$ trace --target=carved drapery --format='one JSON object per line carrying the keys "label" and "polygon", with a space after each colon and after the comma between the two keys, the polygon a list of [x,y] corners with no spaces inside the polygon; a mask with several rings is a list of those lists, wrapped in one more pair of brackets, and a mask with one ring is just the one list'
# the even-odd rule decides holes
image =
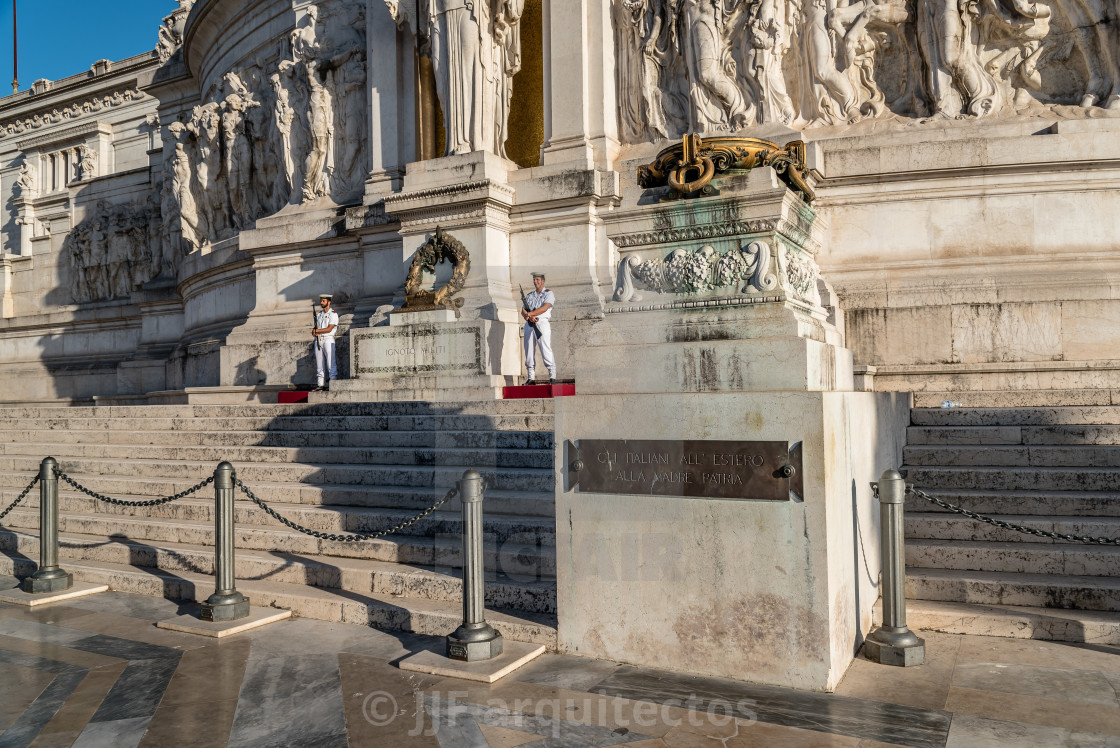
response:
{"label": "carved drapery", "polygon": [[1020,0],[613,0],[621,139],[633,143],[681,136],[687,132],[709,133],[736,132],[754,124],[775,122],[797,127],[840,125],[870,118],[978,117],[1063,107],[1120,107],[1120,21],[1114,4],[1101,0],[1053,0],[1049,3]]}
{"label": "carved drapery", "polygon": [[397,24],[410,26],[424,42],[422,49],[432,62],[438,98],[443,111],[446,136],[445,155],[458,155],[482,149],[505,157],[513,76],[521,69],[520,21],[525,8],[525,0],[402,0],[384,0]]}

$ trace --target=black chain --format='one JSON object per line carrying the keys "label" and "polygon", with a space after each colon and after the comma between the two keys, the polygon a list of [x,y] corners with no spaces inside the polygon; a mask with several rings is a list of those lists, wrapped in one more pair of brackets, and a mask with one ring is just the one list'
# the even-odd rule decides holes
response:
{"label": "black chain", "polygon": [[157,506],[173,502],[192,494],[214,482],[214,477],[210,476],[198,484],[184,491],[163,498],[143,501],[128,501],[116,499],[94,492],[77,483],[67,475],[56,468],[55,472],[56,476],[77,490],[93,498],[113,505],[135,507],[146,507]]}
{"label": "black chain", "polygon": [[0,520],[1,520],[20,503],[40,480],[40,476],[36,475],[29,484],[9,506],[0,513]]}
{"label": "black chain", "polygon": [[374,533],[340,534],[317,531],[303,526],[291,521],[279,514],[258,497],[239,479],[234,477],[233,482],[249,499],[273,518],[290,528],[304,534],[324,540],[339,542],[357,542],[377,539],[397,532],[408,527],[429,515],[455,497],[458,493],[457,487],[451,488],[443,498],[416,516],[399,524],[385,530]]}
{"label": "black chain", "polygon": [[1120,545],[1120,539],[1074,535],[1042,530],[1015,524],[1000,520],[968,510],[936,498],[921,490],[907,484],[905,492],[917,496],[952,512],[1001,528],[1041,537],[1087,544],[1110,545]]}

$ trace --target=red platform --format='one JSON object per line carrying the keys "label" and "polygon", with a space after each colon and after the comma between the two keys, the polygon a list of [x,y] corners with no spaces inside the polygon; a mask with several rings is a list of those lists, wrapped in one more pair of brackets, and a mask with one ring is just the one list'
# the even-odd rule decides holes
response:
{"label": "red platform", "polygon": [[304,403],[308,402],[308,391],[278,391],[278,404],[289,404]]}
{"label": "red platform", "polygon": [[503,399],[550,398],[576,395],[575,383],[561,383],[554,385],[543,384],[539,385],[523,385],[503,387]]}

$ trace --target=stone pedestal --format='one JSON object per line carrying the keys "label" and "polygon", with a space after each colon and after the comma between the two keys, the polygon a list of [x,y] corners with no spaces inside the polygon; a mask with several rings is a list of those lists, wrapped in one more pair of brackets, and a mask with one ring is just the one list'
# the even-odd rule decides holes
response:
{"label": "stone pedestal", "polygon": [[332,382],[331,393],[351,399],[359,393],[364,400],[413,400],[454,401],[501,398],[501,387],[514,383],[515,376],[504,372],[516,371],[520,364],[516,326],[484,319],[456,320],[452,311],[434,311],[392,314],[389,326],[351,330],[351,379]]}
{"label": "stone pedestal", "polygon": [[877,510],[868,484],[900,459],[909,412],[909,395],[853,392],[852,356],[823,301],[814,257],[828,233],[813,209],[776,181],[768,169],[717,181],[721,195],[664,204],[655,190],[627,201],[608,226],[620,254],[615,293],[574,354],[580,395],[556,401],[558,639],[561,652],[811,690],[829,690],[837,684],[871,626],[879,562]]}

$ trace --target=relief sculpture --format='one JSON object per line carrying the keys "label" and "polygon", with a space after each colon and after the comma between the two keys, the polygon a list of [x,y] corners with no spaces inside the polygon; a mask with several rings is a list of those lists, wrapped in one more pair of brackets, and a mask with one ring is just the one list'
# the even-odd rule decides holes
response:
{"label": "relief sculpture", "polygon": [[368,170],[368,136],[362,124],[366,104],[365,6],[354,0],[336,0],[306,7],[295,29],[277,43],[274,57],[262,56],[223,75],[190,114],[163,127],[163,181],[161,207],[166,239],[161,243],[165,255],[192,251],[228,238],[288,205],[328,200],[340,205],[360,200]]}
{"label": "relief sculpture", "polygon": [[114,205],[104,201],[98,201],[85,219],[72,229],[64,241],[63,251],[68,261],[71,275],[71,291],[74,302],[80,303],[126,297],[135,289],[169,271],[160,243],[155,240],[154,226],[161,226],[161,208],[153,198],[139,204]]}
{"label": "relief sculpture", "polygon": [[1120,109],[1120,13],[1112,0],[761,0],[612,0],[616,51],[619,128],[624,143],[677,138],[688,132],[713,135],[738,132],[760,123],[779,123],[798,128],[851,124],[867,119],[892,119],[903,123],[933,116],[955,119],[1060,110],[1065,117],[1093,108]]}

